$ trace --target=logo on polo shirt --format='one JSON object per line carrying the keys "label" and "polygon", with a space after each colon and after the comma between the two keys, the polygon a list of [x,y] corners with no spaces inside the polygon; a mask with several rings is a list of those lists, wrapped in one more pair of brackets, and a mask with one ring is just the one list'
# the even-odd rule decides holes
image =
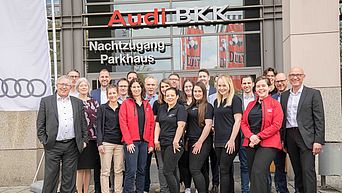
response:
{"label": "logo on polo shirt", "polygon": [[169,114],[168,117],[171,118],[176,116],[176,114]]}

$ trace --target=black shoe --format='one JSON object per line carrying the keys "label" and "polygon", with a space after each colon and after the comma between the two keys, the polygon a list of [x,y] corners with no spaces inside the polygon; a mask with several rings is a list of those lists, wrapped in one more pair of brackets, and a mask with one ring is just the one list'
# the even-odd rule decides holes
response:
{"label": "black shoe", "polygon": [[218,186],[217,185],[213,185],[211,190],[210,193],[218,193]]}

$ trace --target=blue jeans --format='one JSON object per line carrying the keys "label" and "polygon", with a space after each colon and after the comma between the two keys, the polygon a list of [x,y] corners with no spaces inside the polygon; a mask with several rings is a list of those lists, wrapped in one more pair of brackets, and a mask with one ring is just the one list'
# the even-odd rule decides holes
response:
{"label": "blue jeans", "polygon": [[125,163],[126,167],[124,183],[124,193],[130,193],[134,192],[134,183],[135,181],[136,191],[138,193],[143,193],[144,189],[145,173],[145,168],[147,157],[147,143],[142,141],[136,141],[138,142],[134,142],[135,147],[135,151],[133,153],[129,153],[127,150],[127,145],[125,145],[124,149],[125,159]]}
{"label": "blue jeans", "polygon": [[241,146],[239,153],[240,167],[241,185],[241,192],[244,193],[248,193],[249,191],[249,179],[248,168],[247,161],[246,148],[242,146],[243,140],[244,138],[242,134],[241,137],[242,135]]}

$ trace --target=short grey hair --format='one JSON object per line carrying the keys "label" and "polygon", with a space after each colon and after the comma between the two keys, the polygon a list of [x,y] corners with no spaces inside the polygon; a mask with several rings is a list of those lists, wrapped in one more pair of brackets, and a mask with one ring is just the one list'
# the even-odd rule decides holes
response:
{"label": "short grey hair", "polygon": [[59,77],[58,78],[56,84],[56,85],[62,80],[67,79],[69,84],[71,85],[71,81],[68,77],[67,75],[63,75]]}
{"label": "short grey hair", "polygon": [[154,79],[152,80],[156,81],[157,85],[158,84],[158,80],[154,77],[153,76],[149,76],[145,78],[144,81],[146,84],[146,80],[150,79]]}
{"label": "short grey hair", "polygon": [[78,89],[81,83],[84,82],[88,85],[89,91],[90,93],[90,84],[88,80],[86,78],[82,77],[81,79],[80,77],[76,83],[76,87],[75,85],[76,91],[78,91]]}

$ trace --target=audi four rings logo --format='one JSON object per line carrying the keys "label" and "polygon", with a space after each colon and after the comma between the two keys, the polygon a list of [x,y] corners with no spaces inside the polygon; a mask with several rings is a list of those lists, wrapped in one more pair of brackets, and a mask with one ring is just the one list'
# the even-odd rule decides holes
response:
{"label": "audi four rings logo", "polygon": [[3,97],[13,98],[20,97],[24,98],[33,97],[40,97],[44,96],[47,91],[47,86],[45,82],[43,80],[39,79],[32,79],[30,80],[22,78],[20,79],[9,78],[3,79],[0,78],[0,98]]}

